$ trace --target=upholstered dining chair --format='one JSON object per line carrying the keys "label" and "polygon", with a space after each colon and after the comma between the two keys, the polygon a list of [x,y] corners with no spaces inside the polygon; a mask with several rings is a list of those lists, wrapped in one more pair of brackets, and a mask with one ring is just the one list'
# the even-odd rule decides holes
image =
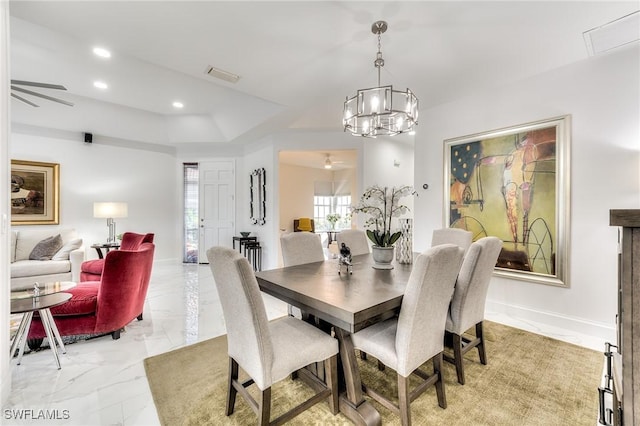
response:
{"label": "upholstered dining chair", "polygon": [[295,232],[282,235],[280,239],[283,259],[284,267],[321,261],[325,260],[324,252],[321,241],[320,236],[314,233],[308,232]]}
{"label": "upholstered dining chair", "polygon": [[[283,265],[286,267],[309,263],[317,262],[325,260],[324,251],[319,235],[309,232],[297,232],[283,235],[280,239],[281,243],[281,250],[283,258]],[[295,312],[303,316],[300,310],[288,304],[288,314],[293,317]]]}
{"label": "upholstered dining chair", "polygon": [[[502,246],[502,241],[496,237],[484,237],[471,244],[466,254],[458,276],[446,323],[446,337],[451,338],[454,357],[445,356],[446,360],[455,364],[459,384],[465,384],[463,361],[463,356],[473,348],[477,348],[480,360],[483,365],[487,364],[483,329],[483,325],[486,297],[490,280]],[[475,326],[475,337],[472,339],[462,335],[468,330]]]}
{"label": "upholstered dining chair", "polygon": [[432,240],[431,247],[442,244],[455,244],[467,251],[472,242],[472,232],[457,228],[441,228],[433,231],[432,236]]}
{"label": "upholstered dining chair", "polygon": [[341,247],[341,243],[345,243],[346,246],[350,248],[351,253],[353,256],[357,255],[366,254],[370,253],[369,245],[367,239],[365,231],[353,229],[347,229],[339,232],[336,237],[338,247]]}
{"label": "upholstered dining chair", "polygon": [[[439,407],[446,408],[446,398],[441,368],[444,345],[444,333],[447,314],[456,279],[463,257],[463,249],[452,244],[444,244],[427,250],[416,258],[403,298],[398,317],[377,323],[351,335],[355,348],[375,357],[384,364],[397,372],[398,390],[398,405],[394,404],[379,392],[371,388],[369,384],[362,384],[365,393],[393,412],[399,415],[402,425],[411,425],[410,402],[414,400],[432,385],[435,385]],[[409,393],[409,376],[413,373],[425,381]],[[429,360],[433,361],[434,374],[428,375],[418,368]]]}
{"label": "upholstered dining chair", "polygon": [[[309,324],[289,316],[268,321],[262,297],[254,272],[246,258],[232,248],[214,247],[207,250],[207,256],[221,302],[227,330],[229,365],[226,412],[227,417],[233,413],[238,392],[258,416],[258,425],[272,425],[284,423],[320,401],[328,399],[332,413],[336,415],[338,408],[337,365],[338,343],[336,339]],[[304,402],[271,421],[271,386],[295,372],[306,375],[307,379],[312,380],[317,393]],[[326,384],[302,368],[309,364],[324,361]],[[246,388],[254,383],[259,391],[258,402],[253,398]],[[250,378],[243,382],[238,379],[240,367]]]}

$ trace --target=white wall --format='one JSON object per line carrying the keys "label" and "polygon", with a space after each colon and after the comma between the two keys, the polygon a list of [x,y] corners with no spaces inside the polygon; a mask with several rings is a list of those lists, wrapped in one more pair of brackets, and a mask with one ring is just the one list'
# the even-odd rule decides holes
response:
{"label": "white wall", "polygon": [[609,226],[609,209],[640,207],[640,80],[640,49],[637,45],[593,58],[519,82],[471,96],[467,99],[420,112],[421,118],[415,149],[415,186],[429,183],[430,187],[416,201],[416,249],[422,250],[429,246],[432,230],[443,225],[443,140],[568,114],[572,116],[571,170],[570,267],[570,288],[561,288],[522,281],[493,278],[488,297],[490,309],[604,338],[615,342],[613,330],[616,310],[617,250],[617,230]]}
{"label": "white wall", "polygon": [[128,231],[141,233],[154,232],[156,245],[155,260],[181,258],[182,228],[181,208],[182,204],[178,189],[180,181],[176,179],[176,157],[170,154],[97,143],[86,144],[73,133],[58,132],[41,128],[37,135],[18,132],[18,125],[11,134],[11,159],[60,163],[60,226],[75,228],[85,244],[87,258],[97,257],[95,250],[88,248],[91,244],[106,241],[108,230],[105,219],[93,219],[93,202],[110,201],[120,201],[128,203],[128,218],[116,219],[117,233]]}
{"label": "white wall", "polygon": [[[414,150],[413,145],[393,139],[377,138],[375,139],[367,139],[364,144],[364,150],[363,189],[373,185],[378,185],[382,187],[399,187],[405,185],[414,185]],[[416,197],[406,197],[400,202],[410,208],[410,212],[403,217],[415,218],[415,205]],[[367,217],[361,214],[357,218],[358,227],[362,229]],[[409,135],[399,135],[398,138],[407,138]],[[358,203],[360,193],[353,203]],[[420,124],[419,129],[424,125]]]}
{"label": "white wall", "polygon": [[[278,236],[279,220],[278,205],[279,201],[278,196],[277,155],[270,140],[268,139],[248,147],[243,160],[244,164],[244,174],[246,178],[246,182],[240,192],[239,203],[246,208],[244,216],[237,221],[242,228],[236,231],[249,231],[253,236],[257,236],[262,248],[262,269],[268,269],[277,266],[279,240]],[[266,200],[265,225],[255,225],[250,222],[249,209],[250,195],[249,176],[252,171],[261,168],[265,169]]]}
{"label": "white wall", "polygon": [[287,232],[293,232],[293,220],[302,217],[314,218],[314,198],[316,182],[333,182],[337,184],[344,183],[354,199],[358,197],[356,190],[356,169],[348,169],[337,171],[284,164],[279,161],[279,185],[280,199],[279,210],[280,214],[279,227]]}

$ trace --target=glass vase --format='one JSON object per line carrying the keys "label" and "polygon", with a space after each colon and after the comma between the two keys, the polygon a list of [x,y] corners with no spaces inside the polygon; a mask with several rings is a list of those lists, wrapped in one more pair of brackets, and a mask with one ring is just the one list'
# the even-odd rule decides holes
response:
{"label": "glass vase", "polygon": [[412,219],[409,218],[405,219],[399,219],[400,226],[401,236],[396,245],[397,248],[396,253],[396,259],[398,263],[403,264],[411,264],[413,260],[412,241]]}

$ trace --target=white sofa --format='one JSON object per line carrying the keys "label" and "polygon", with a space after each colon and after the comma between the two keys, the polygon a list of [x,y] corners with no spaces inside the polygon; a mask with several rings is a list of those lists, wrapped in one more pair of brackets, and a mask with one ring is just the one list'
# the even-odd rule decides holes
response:
{"label": "white sofa", "polygon": [[[32,229],[12,228],[11,239],[11,262],[10,266],[12,291],[21,290],[32,288],[35,282],[70,281],[79,281],[81,265],[85,258],[85,250],[81,239],[79,239],[74,229],[62,228]],[[62,248],[55,253],[51,260],[29,260],[29,256],[36,245],[44,239],[60,234],[63,244]]]}

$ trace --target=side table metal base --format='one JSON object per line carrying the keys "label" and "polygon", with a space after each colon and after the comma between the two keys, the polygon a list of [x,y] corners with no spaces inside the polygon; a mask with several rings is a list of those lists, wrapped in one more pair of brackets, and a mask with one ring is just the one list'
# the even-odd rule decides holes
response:
{"label": "side table metal base", "polygon": [[[61,366],[58,351],[58,345],[63,354],[66,354],[66,350],[54,320],[49,309],[47,308],[38,310],[40,315],[47,338],[50,343],[50,347],[52,351],[58,369],[61,369]],[[13,357],[17,348],[19,348],[18,359],[17,364],[20,365],[27,343],[28,332],[30,328],[33,317],[33,310],[24,314],[15,337],[11,345],[11,349],[10,356]]]}
{"label": "side table metal base", "polygon": [[23,317],[20,323],[16,334],[10,346],[10,357],[13,358],[18,349],[18,357],[17,364],[20,365],[27,344],[28,336],[32,321],[34,312],[38,311],[41,321],[58,369],[61,369],[61,366],[58,351],[58,346],[64,355],[66,351],[61,337],[49,308],[64,303],[71,298],[71,294],[65,293],[58,293],[53,295],[43,296],[38,298],[22,300],[12,300],[12,313],[23,313]]}

